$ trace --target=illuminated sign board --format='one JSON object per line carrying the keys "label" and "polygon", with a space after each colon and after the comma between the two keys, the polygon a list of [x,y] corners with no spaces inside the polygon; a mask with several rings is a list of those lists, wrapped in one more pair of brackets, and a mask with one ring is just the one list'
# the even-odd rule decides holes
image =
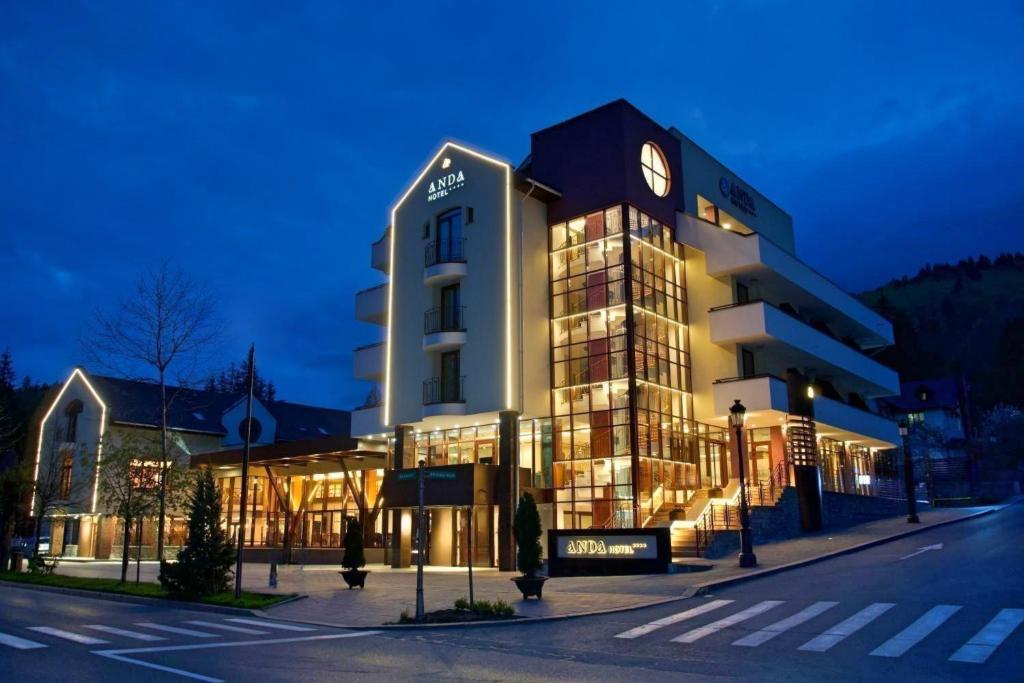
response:
{"label": "illuminated sign board", "polygon": [[857,477],[857,484],[863,486],[867,486],[871,484],[871,476],[868,474],[858,474]]}
{"label": "illuminated sign board", "polygon": [[724,177],[721,177],[719,183],[720,191],[724,197],[728,198],[731,204],[745,213],[753,216],[757,216],[757,210],[752,196],[741,186],[737,183],[731,181]]}
{"label": "illuminated sign board", "polygon": [[[427,191],[428,192],[427,201],[430,202],[447,196],[452,192],[463,187],[465,183],[465,177],[463,171],[459,170],[446,173],[430,181]],[[442,163],[442,170],[446,170],[450,168],[452,163],[450,158],[446,157]]]}
{"label": "illuminated sign board", "polygon": [[665,573],[671,564],[670,531],[668,527],[646,528],[562,529],[548,529],[548,576],[588,576]]}
{"label": "illuminated sign board", "polygon": [[618,536],[594,535],[595,536],[559,537],[557,546],[559,557],[570,558],[587,558],[596,559],[611,558],[634,559],[657,559],[657,539],[653,536],[642,535]]}

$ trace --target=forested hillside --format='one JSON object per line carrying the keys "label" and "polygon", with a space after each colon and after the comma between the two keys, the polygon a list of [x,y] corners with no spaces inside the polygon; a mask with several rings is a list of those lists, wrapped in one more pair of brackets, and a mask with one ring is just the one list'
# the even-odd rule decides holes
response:
{"label": "forested hillside", "polygon": [[912,277],[902,277],[876,289],[860,294],[859,298],[893,322],[897,344],[879,355],[879,359],[898,370],[902,379],[922,379],[965,374],[971,389],[971,398],[977,408],[983,409],[1002,402],[1024,406],[1024,253],[1001,254],[993,260],[985,256],[963,260],[955,264],[928,265]]}

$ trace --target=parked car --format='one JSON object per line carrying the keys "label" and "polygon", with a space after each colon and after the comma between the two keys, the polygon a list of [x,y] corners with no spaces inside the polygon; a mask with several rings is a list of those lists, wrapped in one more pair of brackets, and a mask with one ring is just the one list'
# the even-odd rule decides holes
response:
{"label": "parked car", "polygon": [[[11,549],[21,551],[26,558],[31,555],[34,549],[35,541],[35,537],[16,537],[12,540]],[[49,554],[51,540],[49,536],[41,536],[39,544],[39,553],[43,555]]]}

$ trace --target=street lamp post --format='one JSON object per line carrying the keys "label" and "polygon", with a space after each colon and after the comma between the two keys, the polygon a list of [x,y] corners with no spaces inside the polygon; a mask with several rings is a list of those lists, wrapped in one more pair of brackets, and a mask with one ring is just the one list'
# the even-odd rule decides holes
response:
{"label": "street lamp post", "polygon": [[899,431],[901,438],[903,450],[904,470],[904,480],[907,502],[907,519],[908,523],[919,523],[919,518],[916,509],[916,502],[915,489],[913,477],[913,461],[909,443],[909,428],[906,420],[900,420],[899,425]]}
{"label": "street lamp post", "polygon": [[418,537],[416,599],[416,621],[420,623],[424,622],[424,607],[423,574],[425,547],[424,537],[425,533],[424,505],[425,483],[425,460],[421,459],[418,464],[418,526],[417,533]]}
{"label": "street lamp post", "polygon": [[735,399],[734,404],[730,409],[729,424],[735,431],[739,466],[738,470],[740,494],[740,538],[741,550],[739,556],[739,566],[745,568],[756,567],[757,560],[752,547],[752,537],[750,525],[745,476],[745,457],[743,445],[743,432],[746,408],[742,404],[739,399]]}

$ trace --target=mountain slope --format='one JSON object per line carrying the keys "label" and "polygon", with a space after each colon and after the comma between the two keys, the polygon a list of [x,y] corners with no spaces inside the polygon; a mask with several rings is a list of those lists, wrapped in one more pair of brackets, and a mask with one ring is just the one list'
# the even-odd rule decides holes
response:
{"label": "mountain slope", "polygon": [[895,368],[903,380],[965,375],[971,388],[971,398],[977,407],[984,408],[1000,403],[1024,404],[1024,254],[1001,254],[994,261],[985,256],[964,260],[952,265],[928,265],[912,278],[904,277],[859,295],[860,299],[893,322],[897,344],[879,355],[879,360]]}

